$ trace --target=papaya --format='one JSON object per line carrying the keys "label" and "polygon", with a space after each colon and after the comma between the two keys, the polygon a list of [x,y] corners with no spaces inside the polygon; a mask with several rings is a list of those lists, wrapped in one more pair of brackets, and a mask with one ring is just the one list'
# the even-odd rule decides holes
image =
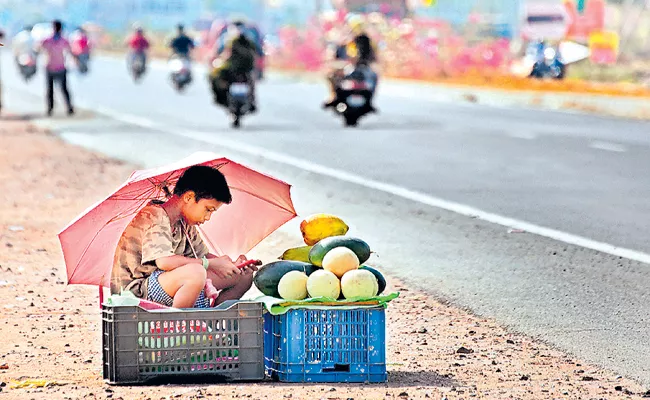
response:
{"label": "papaya", "polygon": [[289,260],[300,261],[309,263],[309,253],[312,247],[313,246],[303,246],[289,249],[284,252],[278,259],[285,260]]}
{"label": "papaya", "polygon": [[303,272],[308,276],[319,268],[311,264],[298,261],[276,261],[265,265],[260,268],[255,275],[253,281],[256,287],[264,294],[268,296],[279,297],[278,286],[280,281],[285,274],[291,271],[299,271]]}
{"label": "papaya", "polygon": [[357,255],[360,264],[368,260],[371,252],[368,244],[364,241],[358,238],[343,236],[334,236],[323,239],[314,245],[309,254],[309,259],[312,264],[320,267],[326,254],[331,250],[337,247],[345,247],[353,251]]}
{"label": "papaya", "polygon": [[361,270],[367,270],[373,273],[373,274],[377,280],[378,284],[378,295],[382,293],[385,289],[387,285],[387,283],[384,277],[379,271],[374,268],[364,265],[363,265],[358,268]]}
{"label": "papaya", "polygon": [[310,246],[314,245],[323,239],[328,237],[344,235],[348,232],[349,228],[347,224],[340,218],[336,216],[328,214],[315,214],[304,219],[300,224],[300,228],[305,244]]}

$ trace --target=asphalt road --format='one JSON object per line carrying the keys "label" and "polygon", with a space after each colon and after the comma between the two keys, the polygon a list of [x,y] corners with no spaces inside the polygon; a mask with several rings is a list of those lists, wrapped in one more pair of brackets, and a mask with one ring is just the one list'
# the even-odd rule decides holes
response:
{"label": "asphalt road", "polygon": [[[450,212],[392,193],[343,180],[251,151],[247,145],[330,169],[382,183],[601,242],[650,253],[650,184],[650,124],[591,116],[432,102],[434,88],[415,84],[381,83],[377,102],[382,114],[364,119],[359,129],[343,129],[341,120],[318,108],[326,92],[323,84],[276,76],[259,86],[260,114],[245,119],[242,131],[231,131],[224,113],[212,105],[202,76],[181,96],[172,91],[163,68],[152,68],[139,86],[129,81],[123,61],[104,58],[94,63],[89,77],[71,77],[74,98],[87,107],[105,112],[113,117],[58,119],[46,123],[62,132],[65,139],[139,164],[152,165],[175,159],[195,150],[211,150],[234,157],[293,183],[297,209],[303,214],[323,211],[337,213],[349,220],[355,232],[369,241],[378,254],[374,263],[430,293],[499,320],[514,329],[541,338],[579,356],[650,384],[650,327],[650,298],[647,294],[648,265],[528,233],[509,233],[506,227]],[[7,108],[41,113],[42,76],[25,86],[6,57],[2,65]]]}

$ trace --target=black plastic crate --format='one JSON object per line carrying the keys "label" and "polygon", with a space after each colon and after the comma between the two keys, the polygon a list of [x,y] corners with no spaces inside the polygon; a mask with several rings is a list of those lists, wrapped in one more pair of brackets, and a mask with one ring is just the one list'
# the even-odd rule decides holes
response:
{"label": "black plastic crate", "polygon": [[264,380],[263,335],[263,304],[256,302],[226,302],[217,308],[209,309],[157,310],[149,311],[137,306],[114,306],[103,304],[102,311],[103,377],[110,383],[122,384],[143,383],[153,379],[160,380],[187,377],[221,380]]}

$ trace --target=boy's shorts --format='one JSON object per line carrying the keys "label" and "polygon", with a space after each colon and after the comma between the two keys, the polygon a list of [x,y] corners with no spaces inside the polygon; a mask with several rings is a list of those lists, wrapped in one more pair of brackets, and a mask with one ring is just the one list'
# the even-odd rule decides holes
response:
{"label": "boy's shorts", "polygon": [[[147,300],[155,302],[170,307],[173,305],[173,299],[160,285],[158,281],[158,276],[164,272],[164,271],[157,269],[148,277],[148,291]],[[210,308],[209,300],[207,299],[203,290],[202,290],[197,299],[193,307],[194,308]]]}

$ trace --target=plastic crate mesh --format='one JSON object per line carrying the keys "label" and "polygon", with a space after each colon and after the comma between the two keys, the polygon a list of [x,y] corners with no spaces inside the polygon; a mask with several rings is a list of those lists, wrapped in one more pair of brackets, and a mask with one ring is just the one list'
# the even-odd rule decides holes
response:
{"label": "plastic crate mesh", "polygon": [[307,313],[305,317],[306,363],[318,362],[326,364],[343,364],[368,363],[368,313],[363,311],[353,311],[342,313],[338,311],[329,311],[324,311]]}
{"label": "plastic crate mesh", "polygon": [[239,367],[238,349],[239,345],[239,330],[238,321],[229,319],[209,320],[189,319],[191,320],[171,320],[138,322],[138,358],[140,374],[153,374],[202,371],[231,370]]}

